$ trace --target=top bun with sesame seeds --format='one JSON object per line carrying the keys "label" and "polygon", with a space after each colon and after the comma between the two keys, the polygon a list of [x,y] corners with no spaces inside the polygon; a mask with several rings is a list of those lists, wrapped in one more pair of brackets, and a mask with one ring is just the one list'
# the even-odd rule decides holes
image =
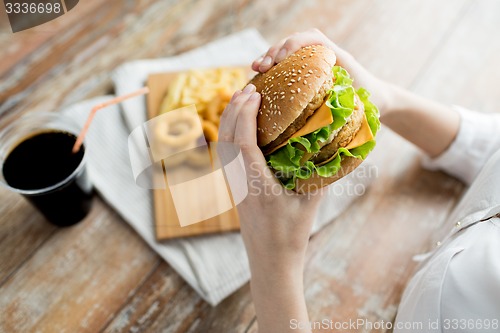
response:
{"label": "top bun with sesame seeds", "polygon": [[309,46],[301,49],[274,66],[269,71],[255,76],[250,83],[254,84],[262,97],[261,107],[257,117],[257,138],[258,144],[264,151],[268,151],[288,140],[294,133],[304,125],[306,121],[323,102],[328,92],[333,86],[333,75],[332,68],[336,62],[336,57],[334,52],[328,48],[321,46]]}
{"label": "top bun with sesame seeds", "polygon": [[359,165],[375,145],[374,137],[380,125],[378,118],[378,109],[368,100],[369,94],[364,88],[357,91],[352,86],[353,81],[345,69],[335,65],[336,61],[335,53],[329,48],[319,45],[303,47],[264,73],[259,73],[250,81],[261,95],[261,104],[257,116],[257,143],[277,177],[287,188],[303,193],[325,186],[345,176]]}

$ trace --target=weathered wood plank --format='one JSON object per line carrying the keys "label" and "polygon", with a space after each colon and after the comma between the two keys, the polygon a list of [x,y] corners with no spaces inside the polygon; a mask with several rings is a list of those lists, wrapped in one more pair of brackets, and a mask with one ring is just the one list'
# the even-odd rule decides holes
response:
{"label": "weathered wood plank", "polygon": [[414,79],[435,55],[436,51],[440,49],[442,43],[457,26],[462,24],[461,19],[470,0],[455,1],[451,0],[442,1],[420,0],[403,1],[392,0],[370,2],[370,6],[363,16],[358,19],[359,24],[342,44],[363,64],[376,75],[391,82],[408,88]]}
{"label": "weathered wood plank", "polygon": [[0,332],[96,332],[104,325],[109,317],[120,308],[123,303],[147,275],[159,262],[159,258],[136,236],[131,228],[120,222],[116,214],[109,211],[101,200],[95,200],[95,208],[85,221],[73,227],[60,229],[0,287],[0,293]]}
{"label": "weathered wood plank", "polygon": [[317,27],[338,44],[348,50],[364,65],[375,74],[382,78],[403,86],[409,86],[441,45],[443,41],[459,22],[470,0],[455,1],[451,0],[438,1],[424,0],[399,1],[395,0],[373,1],[352,1],[348,0],[332,1],[317,0],[304,2],[300,6],[296,5],[282,13],[279,17],[263,26],[258,26],[262,34],[271,42],[275,42],[291,33]]}
{"label": "weathered wood plank", "polygon": [[[203,301],[167,264],[163,263],[158,268],[142,286],[128,303],[105,329],[103,333],[112,333],[137,331],[144,332],[157,332],[161,331],[174,332],[242,332],[253,319],[255,315],[247,286],[232,295],[217,307],[213,308]],[[220,311],[221,307],[225,310],[223,316]]]}
{"label": "weathered wood plank", "polygon": [[[50,47],[44,45],[26,59],[20,62],[17,75],[6,75],[2,76],[3,88],[0,95],[0,116],[4,124],[23,113],[29,111],[54,110],[92,95],[101,94],[110,88],[109,72],[121,64],[130,60],[171,55],[199,46],[235,31],[232,17],[226,14],[233,12],[238,4],[227,0],[215,2],[191,1],[149,1],[123,7],[122,1],[113,1],[101,2],[99,7],[91,9],[99,15],[88,15],[71,29],[60,31],[58,35],[50,41]],[[267,9],[277,11],[284,8],[286,2],[282,0]],[[259,20],[250,22],[256,27],[266,18],[262,16]],[[262,4],[258,7],[249,6],[257,14],[261,8]],[[59,92],[54,96],[53,91]],[[50,85],[44,83],[50,81]]]}
{"label": "weathered wood plank", "polygon": [[466,13],[454,30],[450,34],[448,39],[444,41],[438,53],[434,55],[433,60],[421,73],[413,84],[414,90],[423,95],[440,101],[444,103],[460,105],[473,109],[486,112],[500,112],[500,95],[498,91],[498,80],[500,76],[500,66],[498,60],[500,52],[500,21],[497,16],[500,11],[500,2],[492,0],[483,0],[481,1],[473,1],[466,9]]}
{"label": "weathered wood plank", "polygon": [[[67,30],[72,30],[74,26],[85,24],[82,20],[83,17],[95,15],[103,12],[104,3],[100,0],[89,0],[78,4],[76,11],[71,11],[64,15],[54,20],[39,26],[13,34],[7,32],[0,34],[0,45],[4,46],[0,51],[3,60],[0,64],[0,76],[8,76],[12,75],[16,64],[20,64],[27,65],[32,62],[38,62],[44,66],[43,63],[51,60],[37,53],[44,52],[55,53],[56,50],[50,48],[50,45],[56,43],[56,39],[61,39],[63,35],[67,36]],[[114,1],[107,4],[119,9],[124,13],[131,10],[130,4]],[[91,36],[97,29],[107,28],[96,26],[88,26],[88,32]],[[140,2],[136,1],[133,8],[140,9],[144,1]],[[62,56],[61,58],[54,60],[64,60]],[[50,66],[46,66],[45,69],[50,69]],[[32,75],[30,71],[26,76]],[[63,49],[62,51],[69,51]]]}
{"label": "weathered wood plank", "polygon": [[30,256],[36,252],[37,248],[47,240],[55,232],[56,227],[46,222],[42,215],[35,210],[27,201],[22,199],[19,195],[8,194],[6,189],[0,188],[0,196],[2,204],[0,207],[0,251],[1,255],[0,266],[0,285]]}

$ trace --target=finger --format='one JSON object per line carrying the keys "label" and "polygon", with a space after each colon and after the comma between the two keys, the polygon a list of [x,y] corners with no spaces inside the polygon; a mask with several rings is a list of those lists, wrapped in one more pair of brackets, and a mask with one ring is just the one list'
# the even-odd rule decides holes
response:
{"label": "finger", "polygon": [[242,92],[241,90],[237,90],[233,95],[230,101],[224,110],[221,116],[220,121],[218,136],[218,141],[230,141],[234,135],[234,131],[233,129],[237,118],[234,110],[234,106],[233,102]]}
{"label": "finger", "polygon": [[239,111],[244,103],[256,89],[254,85],[249,84],[241,91],[236,92],[231,99],[230,103],[228,105],[225,109],[222,115],[220,120],[219,135],[219,141],[228,142],[232,142],[234,139],[235,129]]}
{"label": "finger", "polygon": [[275,63],[275,58],[277,54],[282,47],[286,39],[283,39],[270,48],[260,63],[258,70],[263,73],[264,72],[268,71]]}
{"label": "finger", "polygon": [[257,113],[259,109],[261,98],[260,93],[254,92],[242,107],[239,113],[236,126],[234,141],[234,143],[238,145],[242,153],[246,167],[247,175],[248,179],[263,179],[267,185],[272,184],[276,184],[277,180],[267,165],[267,163],[261,151],[258,147],[256,134],[257,130]]}
{"label": "finger", "polygon": [[234,142],[240,145],[247,146],[257,147],[257,139],[256,135],[257,129],[257,123],[256,119],[260,104],[261,98],[260,93],[254,92],[256,93],[252,93],[248,100],[241,106],[241,110],[239,114],[237,119],[235,132]]}
{"label": "finger", "polygon": [[263,60],[264,56],[263,54],[262,56],[261,56],[253,62],[251,66],[252,70],[256,71],[257,72],[259,71],[259,67]]}
{"label": "finger", "polygon": [[242,92],[242,90],[237,90],[233,95],[230,100],[229,103],[232,103]]}
{"label": "finger", "polygon": [[306,46],[315,45],[323,45],[332,48],[332,42],[322,33],[316,29],[312,29],[305,32],[295,34],[288,38],[283,45],[283,47],[279,50],[277,55],[274,62],[278,63],[301,48]]}
{"label": "finger", "polygon": [[268,56],[269,52],[271,55],[273,51],[270,49],[277,48],[279,49],[283,44],[285,40],[286,39],[283,39],[281,40],[270,48],[267,52],[263,54],[252,63],[252,69],[256,71],[259,71],[259,68],[263,61],[266,56]]}

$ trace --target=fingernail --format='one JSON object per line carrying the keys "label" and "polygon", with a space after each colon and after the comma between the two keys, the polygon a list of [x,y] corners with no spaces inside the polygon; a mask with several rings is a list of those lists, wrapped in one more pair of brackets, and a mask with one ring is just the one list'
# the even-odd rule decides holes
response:
{"label": "fingernail", "polygon": [[254,92],[256,88],[255,87],[253,84],[249,84],[243,89],[243,93],[249,94],[250,93]]}
{"label": "fingernail", "polygon": [[276,61],[279,62],[283,60],[286,56],[287,54],[287,50],[284,48],[282,48],[279,52],[276,57]]}
{"label": "fingernail", "polygon": [[261,65],[266,66],[270,66],[272,63],[272,58],[269,56],[265,56],[261,64]]}
{"label": "fingernail", "polygon": [[237,90],[233,95],[230,101],[231,102],[233,102],[242,92],[241,90]]}
{"label": "fingernail", "polygon": [[260,96],[260,94],[256,92],[254,92],[249,98],[249,100],[257,100]]}
{"label": "fingernail", "polygon": [[263,60],[265,58],[262,56],[260,57],[253,62],[258,63],[260,64]]}

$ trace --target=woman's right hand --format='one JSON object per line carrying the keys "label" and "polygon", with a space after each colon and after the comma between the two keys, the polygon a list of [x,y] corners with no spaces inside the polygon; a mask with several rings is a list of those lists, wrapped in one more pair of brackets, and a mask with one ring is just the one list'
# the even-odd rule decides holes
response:
{"label": "woman's right hand", "polygon": [[261,57],[253,62],[252,69],[259,72],[265,72],[288,56],[303,47],[311,45],[322,45],[331,49],[336,53],[337,59],[337,64],[345,68],[354,79],[354,87],[365,87],[371,94],[371,100],[379,109],[383,116],[389,107],[391,99],[392,86],[374,76],[368,71],[349,53],[341,48],[333,42],[320,31],[317,29],[312,29],[307,31],[293,34],[274,45]]}

